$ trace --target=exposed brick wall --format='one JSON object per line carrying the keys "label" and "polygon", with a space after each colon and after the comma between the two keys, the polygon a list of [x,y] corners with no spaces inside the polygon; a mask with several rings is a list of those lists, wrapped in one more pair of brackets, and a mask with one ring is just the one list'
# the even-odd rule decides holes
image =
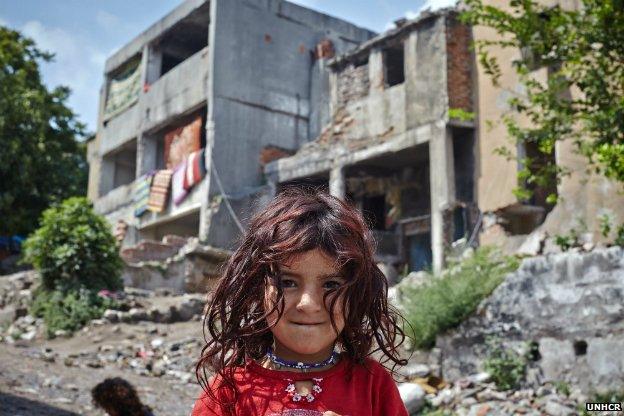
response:
{"label": "exposed brick wall", "polygon": [[357,67],[350,65],[343,69],[338,75],[338,107],[344,106],[347,102],[360,99],[368,95],[369,88],[370,84],[369,79],[369,70],[368,63]]}
{"label": "exposed brick wall", "polygon": [[262,148],[260,152],[260,165],[264,166],[269,163],[278,159],[289,156],[293,154],[293,152],[273,145],[267,145]]}
{"label": "exposed brick wall", "polygon": [[468,111],[473,111],[473,96],[472,73],[473,57],[470,49],[471,37],[471,32],[470,27],[461,23],[451,16],[448,16],[446,31],[448,85],[449,107],[462,109]]}

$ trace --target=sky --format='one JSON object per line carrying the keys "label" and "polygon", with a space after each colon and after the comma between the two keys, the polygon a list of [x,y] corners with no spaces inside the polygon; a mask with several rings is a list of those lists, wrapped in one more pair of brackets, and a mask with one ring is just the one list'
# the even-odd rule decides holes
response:
{"label": "sky", "polygon": [[[55,60],[42,66],[43,80],[50,89],[59,85],[69,86],[72,91],[68,104],[92,133],[96,127],[99,92],[103,79],[104,63],[108,57],[182,2],[182,0],[25,0],[16,1],[0,0],[0,25],[8,26],[35,40],[39,48],[55,54]],[[299,4],[341,18],[363,27],[379,32],[389,29],[394,21],[402,17],[413,18],[422,10],[450,6],[454,0],[293,0]]]}

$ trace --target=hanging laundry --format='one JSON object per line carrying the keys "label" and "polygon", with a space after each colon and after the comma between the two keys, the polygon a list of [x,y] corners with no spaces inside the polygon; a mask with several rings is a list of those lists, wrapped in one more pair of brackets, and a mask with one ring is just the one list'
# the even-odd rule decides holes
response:
{"label": "hanging laundry", "polygon": [[153,212],[161,212],[166,208],[169,188],[173,171],[169,169],[164,170],[159,170],[155,175],[152,181],[148,204],[148,209]]}
{"label": "hanging laundry", "polygon": [[200,150],[192,153],[189,157],[187,163],[186,172],[184,182],[184,188],[188,190],[201,181],[205,173],[204,153],[204,149]]}
{"label": "hanging laundry", "polygon": [[199,150],[201,146],[201,139],[202,121],[201,116],[197,116],[193,121],[183,126],[171,130],[165,134],[164,158],[167,169],[173,169],[179,165],[186,158],[192,153]]}
{"label": "hanging laundry", "polygon": [[152,172],[140,177],[135,183],[133,199],[134,211],[134,216],[139,217],[148,210],[148,203],[150,192],[150,188],[154,173]]}
{"label": "hanging laundry", "polygon": [[176,167],[173,173],[172,180],[172,196],[173,200],[176,205],[180,205],[183,200],[184,200],[188,193],[184,186],[184,181],[185,179],[188,162],[186,158],[183,162]]}

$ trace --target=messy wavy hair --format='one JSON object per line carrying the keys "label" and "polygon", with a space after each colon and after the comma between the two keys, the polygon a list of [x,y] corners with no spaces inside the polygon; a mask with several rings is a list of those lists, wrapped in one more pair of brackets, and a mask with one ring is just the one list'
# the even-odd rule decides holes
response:
{"label": "messy wavy hair", "polygon": [[[376,352],[382,352],[382,363],[393,362],[392,370],[397,365],[405,365],[407,361],[400,358],[397,348],[403,343],[405,335],[399,323],[400,315],[387,302],[388,282],[374,260],[375,244],[369,229],[358,210],[339,199],[318,190],[291,188],[284,191],[252,218],[249,227],[238,248],[226,264],[220,280],[213,292],[206,310],[203,329],[206,342],[196,366],[196,376],[203,389],[216,401],[216,397],[208,385],[208,373],[215,372],[221,377],[220,388],[224,387],[231,391],[235,401],[237,393],[234,382],[234,368],[243,366],[246,359],[261,359],[274,341],[266,318],[277,311],[279,319],[284,309],[284,299],[281,287],[280,267],[295,255],[314,249],[319,249],[335,260],[346,283],[324,294],[329,301],[329,314],[333,328],[335,303],[341,300],[344,313],[345,326],[337,341],[350,360],[351,365],[364,363],[365,358]],[[276,285],[278,298],[271,310],[264,310],[265,286],[272,282]],[[234,403],[224,403],[225,407],[233,408]]]}

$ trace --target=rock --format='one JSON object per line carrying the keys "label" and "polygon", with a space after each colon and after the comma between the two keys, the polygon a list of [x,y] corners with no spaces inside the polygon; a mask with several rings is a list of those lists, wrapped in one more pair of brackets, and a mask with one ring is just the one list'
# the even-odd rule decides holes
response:
{"label": "rock", "polygon": [[27,332],[20,335],[20,339],[28,341],[32,341],[35,338],[36,334],[36,330],[31,330]]}
{"label": "rock", "polygon": [[141,321],[148,320],[148,316],[147,312],[143,309],[135,308],[131,308],[128,312],[131,321],[136,322]]}
{"label": "rock", "polygon": [[491,375],[485,372],[481,372],[481,373],[474,374],[469,376],[467,379],[476,384],[482,383],[486,383],[490,382],[491,378]]}
{"label": "rock", "polygon": [[416,272],[410,272],[401,282],[401,286],[408,285],[414,287],[421,285],[429,281],[432,277],[431,275],[423,271],[418,271]]}
{"label": "rock", "polygon": [[63,385],[62,388],[66,390],[74,391],[78,391],[80,390],[78,386],[70,383],[70,384]]}
{"label": "rock", "polygon": [[161,338],[154,338],[150,343],[151,347],[154,349],[156,349],[162,346],[164,342],[165,341]]}
{"label": "rock", "polygon": [[478,393],[477,392],[476,399],[481,402],[495,400],[503,401],[507,399],[507,397],[505,393],[493,390],[489,388],[488,388],[483,391]]}
{"label": "rock", "polygon": [[425,393],[423,389],[416,384],[412,383],[400,383],[398,387],[400,395],[409,413],[411,414],[420,410],[424,406],[425,402]]}
{"label": "rock", "polygon": [[14,322],[17,317],[15,307],[11,306],[8,306],[0,310],[0,326],[7,326]]}
{"label": "rock", "polygon": [[202,297],[198,297],[189,295],[185,295],[183,301],[179,305],[177,309],[178,319],[182,321],[188,321],[192,319],[196,314],[201,314],[205,305],[205,301]]}
{"label": "rock", "polygon": [[43,387],[49,387],[58,388],[61,378],[57,376],[52,376],[54,377],[49,377],[45,379],[44,380],[42,384]]}
{"label": "rock", "polygon": [[521,255],[532,256],[536,256],[541,253],[545,241],[547,237],[547,232],[538,229],[529,235],[519,248],[517,254]]}
{"label": "rock", "polygon": [[60,337],[67,338],[71,336],[71,334],[69,331],[63,330],[57,330],[54,332],[54,336],[56,337]]}
{"label": "rock", "polygon": [[412,364],[408,364],[407,366],[402,367],[400,371],[407,379],[411,379],[416,377],[423,378],[430,374],[430,369],[428,365],[417,363]]}
{"label": "rock", "polygon": [[120,321],[120,312],[115,310],[110,309],[106,309],[108,310],[105,310],[103,315],[103,319],[107,320],[108,322],[115,323]]}
{"label": "rock", "polygon": [[167,365],[164,360],[160,359],[155,361],[153,365],[151,370],[152,374],[158,377],[164,375],[166,371]]}
{"label": "rock", "polygon": [[548,400],[543,408],[545,413],[551,416],[563,416],[574,415],[576,414],[575,410],[560,403],[554,400]]}

